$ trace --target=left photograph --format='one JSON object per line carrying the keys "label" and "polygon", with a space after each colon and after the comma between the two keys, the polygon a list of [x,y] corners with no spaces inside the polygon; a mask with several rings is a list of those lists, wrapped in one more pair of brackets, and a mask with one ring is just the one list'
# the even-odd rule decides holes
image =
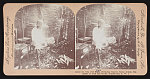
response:
{"label": "left photograph", "polygon": [[14,69],[74,69],[75,67],[75,32],[75,20],[74,13],[67,7],[61,5],[49,4],[35,4],[31,5],[25,6],[18,10],[15,17],[14,28],[15,37],[14,38],[15,43],[14,50]]}

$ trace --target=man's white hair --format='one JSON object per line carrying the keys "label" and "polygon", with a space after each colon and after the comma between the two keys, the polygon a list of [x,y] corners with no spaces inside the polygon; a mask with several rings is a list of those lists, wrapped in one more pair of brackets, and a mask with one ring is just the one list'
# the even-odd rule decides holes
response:
{"label": "man's white hair", "polygon": [[98,22],[99,24],[99,22],[102,23],[102,27],[110,27],[110,25],[106,23],[103,19],[99,19]]}
{"label": "man's white hair", "polygon": [[98,22],[105,23],[105,21],[103,19],[99,19]]}
{"label": "man's white hair", "polygon": [[37,25],[42,24],[43,24],[43,21],[41,20],[37,20]]}

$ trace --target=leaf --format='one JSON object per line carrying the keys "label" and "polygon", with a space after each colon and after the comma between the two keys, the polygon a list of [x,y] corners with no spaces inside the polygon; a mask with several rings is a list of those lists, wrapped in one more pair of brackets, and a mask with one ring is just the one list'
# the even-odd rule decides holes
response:
{"label": "leaf", "polygon": [[123,64],[125,64],[126,60],[123,58],[121,58]]}
{"label": "leaf", "polygon": [[62,60],[64,59],[60,58],[59,62],[60,60],[60,63],[64,64]]}
{"label": "leaf", "polygon": [[56,65],[53,67],[56,68],[58,66]]}
{"label": "leaf", "polygon": [[23,59],[24,55],[23,55],[19,58]]}
{"label": "leaf", "polygon": [[30,67],[28,66],[24,67],[27,69]]}
{"label": "leaf", "polygon": [[121,60],[117,59],[120,64],[121,62]]}
{"label": "leaf", "polygon": [[130,60],[126,60],[128,61],[127,63],[128,67],[130,64]]}
{"label": "leaf", "polygon": [[110,64],[107,64],[107,67],[110,67]]}
{"label": "leaf", "polygon": [[87,65],[86,67],[88,70],[89,66],[89,65]]}
{"label": "leaf", "polygon": [[69,61],[66,62],[67,66],[69,65]]}
{"label": "leaf", "polygon": [[55,60],[59,63],[60,63],[58,59]]}
{"label": "leaf", "polygon": [[117,65],[114,67],[117,68],[119,66]]}
{"label": "leaf", "polygon": [[126,55],[122,55],[120,56],[121,60],[117,59],[119,63],[121,63],[125,64],[125,63],[129,66],[131,62],[134,63],[135,61],[136,60],[130,57],[125,54]]}
{"label": "leaf", "polygon": [[84,66],[81,66],[81,70],[83,67]]}
{"label": "leaf", "polygon": [[19,69],[19,66],[17,66],[13,69]]}
{"label": "leaf", "polygon": [[66,63],[65,59],[64,61],[63,58],[59,58],[61,59],[59,60],[65,63]]}
{"label": "leaf", "polygon": [[81,60],[84,56],[83,54],[81,57]]}
{"label": "leaf", "polygon": [[76,68],[75,66],[75,69],[79,69],[79,64]]}
{"label": "leaf", "polygon": [[64,54],[64,58],[66,62],[67,58]]}

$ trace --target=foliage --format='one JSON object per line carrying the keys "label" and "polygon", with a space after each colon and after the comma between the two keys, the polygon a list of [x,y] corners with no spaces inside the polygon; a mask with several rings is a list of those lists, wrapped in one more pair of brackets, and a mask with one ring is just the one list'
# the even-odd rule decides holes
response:
{"label": "foliage", "polygon": [[56,59],[57,63],[61,64],[59,63],[63,64],[66,64],[68,66],[70,62],[74,62],[74,60],[65,55],[61,55],[57,58],[59,59]]}
{"label": "foliage", "polygon": [[130,63],[135,63],[135,59],[134,59],[130,57],[125,54],[126,55],[119,55],[121,56],[117,59],[120,64],[128,64],[126,65],[130,66]]}

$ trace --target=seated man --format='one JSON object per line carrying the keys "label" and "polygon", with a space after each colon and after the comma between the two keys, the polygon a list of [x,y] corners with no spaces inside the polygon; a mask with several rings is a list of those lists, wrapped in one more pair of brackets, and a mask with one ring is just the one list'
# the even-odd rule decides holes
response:
{"label": "seated man", "polygon": [[92,37],[93,40],[93,44],[97,47],[95,48],[99,50],[98,51],[102,49],[102,48],[107,46],[108,44],[106,40],[105,25],[104,27],[103,20],[101,20],[98,22],[98,26],[93,29],[93,34],[92,32],[93,38]]}
{"label": "seated man", "polygon": [[32,36],[32,42],[35,47],[35,49],[41,49],[46,46],[46,39],[45,41],[46,38],[42,29],[42,21],[38,20],[37,22],[37,26],[35,26],[32,30],[32,34],[31,32]]}
{"label": "seated man", "polygon": [[96,49],[100,50],[105,47],[106,47],[110,44],[112,44],[116,43],[116,38],[113,36],[109,37],[111,36],[108,34],[109,29],[108,31],[107,28],[110,28],[110,25],[107,24],[103,21],[105,20],[100,19],[98,23],[98,26],[93,29],[93,36],[92,40],[93,38],[93,43],[96,47]]}
{"label": "seated man", "polygon": [[38,20],[37,22],[37,26],[35,26],[32,30],[31,34],[32,36],[32,43],[34,47],[35,45],[35,49],[37,53],[38,62],[39,66],[38,64],[39,67],[39,69],[41,64],[40,57],[41,52],[42,54],[41,49],[45,49],[43,48],[47,46],[46,42],[46,38],[43,30],[42,29],[42,23],[43,25],[42,21]]}
{"label": "seated man", "polygon": [[110,27],[110,25],[108,25],[103,21],[105,20],[100,19],[98,23],[98,26],[93,29],[93,34],[92,32],[93,38],[92,37],[93,43],[96,47],[95,49],[99,52],[97,53],[98,55],[99,56],[97,56],[99,61],[99,65],[101,66],[102,62],[101,63],[101,59],[99,55],[101,53],[102,53],[101,50],[106,47],[110,44],[115,43],[116,42],[116,38],[113,36],[114,37],[109,37],[109,34],[106,32],[109,30],[105,29]]}
{"label": "seated man", "polygon": [[38,20],[36,25],[32,30],[32,34],[31,32],[32,38],[32,43],[34,47],[35,45],[35,49],[38,55],[39,65],[40,67],[40,54],[43,53],[47,52],[47,49],[46,51],[42,51],[42,49],[43,49],[49,45],[50,44],[54,44],[55,42],[55,41],[54,37],[48,37],[47,34],[49,34],[45,32],[45,29],[42,29],[46,27],[44,26],[43,21],[39,20]]}

